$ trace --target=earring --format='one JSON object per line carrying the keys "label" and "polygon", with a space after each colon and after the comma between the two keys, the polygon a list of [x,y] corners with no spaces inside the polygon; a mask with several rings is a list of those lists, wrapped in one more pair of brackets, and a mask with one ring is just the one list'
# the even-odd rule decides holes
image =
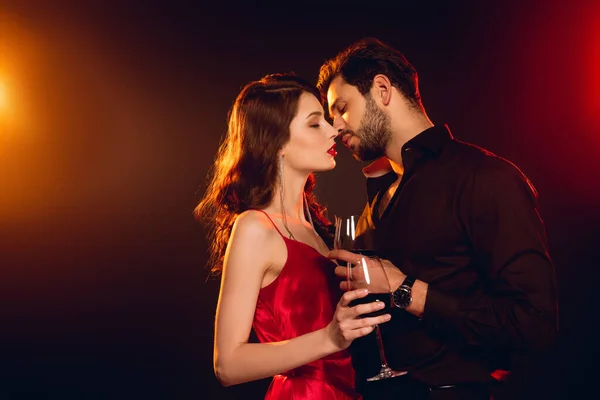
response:
{"label": "earring", "polygon": [[280,200],[280,204],[282,216],[282,221],[285,228],[289,235],[289,239],[296,240],[294,236],[290,230],[287,223],[287,218],[284,203],[284,179],[283,166],[284,168],[283,161],[283,155],[279,154],[279,172]]}

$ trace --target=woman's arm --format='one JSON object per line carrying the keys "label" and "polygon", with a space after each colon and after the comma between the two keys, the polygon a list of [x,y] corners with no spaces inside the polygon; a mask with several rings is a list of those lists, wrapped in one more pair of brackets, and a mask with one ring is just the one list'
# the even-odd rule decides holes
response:
{"label": "woman's arm", "polygon": [[269,377],[295,368],[341,350],[348,347],[353,339],[370,333],[376,325],[389,320],[389,315],[360,319],[356,319],[357,315],[377,310],[380,305],[376,303],[364,304],[349,309],[348,304],[351,300],[366,296],[366,292],[354,291],[345,293],[338,305],[332,322],[325,328],[283,342],[254,344],[248,342],[259,291],[265,274],[272,262],[272,248],[278,245],[279,236],[273,231],[271,223],[263,215],[253,210],[240,215],[234,225],[225,258],[220,293],[217,308],[215,334],[214,363],[215,374],[223,385],[228,386]]}

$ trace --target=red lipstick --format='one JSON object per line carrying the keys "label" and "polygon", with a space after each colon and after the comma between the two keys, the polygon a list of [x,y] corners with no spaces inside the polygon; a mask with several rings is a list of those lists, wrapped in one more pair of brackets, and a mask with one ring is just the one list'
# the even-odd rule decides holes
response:
{"label": "red lipstick", "polygon": [[329,154],[334,157],[337,155],[337,151],[335,149],[336,145],[335,144],[326,152]]}

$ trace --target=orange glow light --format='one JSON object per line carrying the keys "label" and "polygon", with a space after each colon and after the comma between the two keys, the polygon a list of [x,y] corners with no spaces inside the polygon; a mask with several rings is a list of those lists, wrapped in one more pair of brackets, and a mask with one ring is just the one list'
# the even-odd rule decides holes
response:
{"label": "orange glow light", "polygon": [[6,88],[2,82],[0,82],[0,112],[4,110],[6,108],[7,100]]}

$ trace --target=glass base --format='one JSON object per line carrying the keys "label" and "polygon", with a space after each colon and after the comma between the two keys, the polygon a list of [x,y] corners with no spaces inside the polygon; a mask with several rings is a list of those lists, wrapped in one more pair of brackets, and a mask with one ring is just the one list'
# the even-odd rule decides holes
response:
{"label": "glass base", "polygon": [[367,378],[367,381],[372,382],[370,381],[375,381],[392,378],[405,375],[407,374],[407,371],[398,371],[392,370],[389,366],[385,365],[382,365],[380,372],[376,375],[370,378]]}

